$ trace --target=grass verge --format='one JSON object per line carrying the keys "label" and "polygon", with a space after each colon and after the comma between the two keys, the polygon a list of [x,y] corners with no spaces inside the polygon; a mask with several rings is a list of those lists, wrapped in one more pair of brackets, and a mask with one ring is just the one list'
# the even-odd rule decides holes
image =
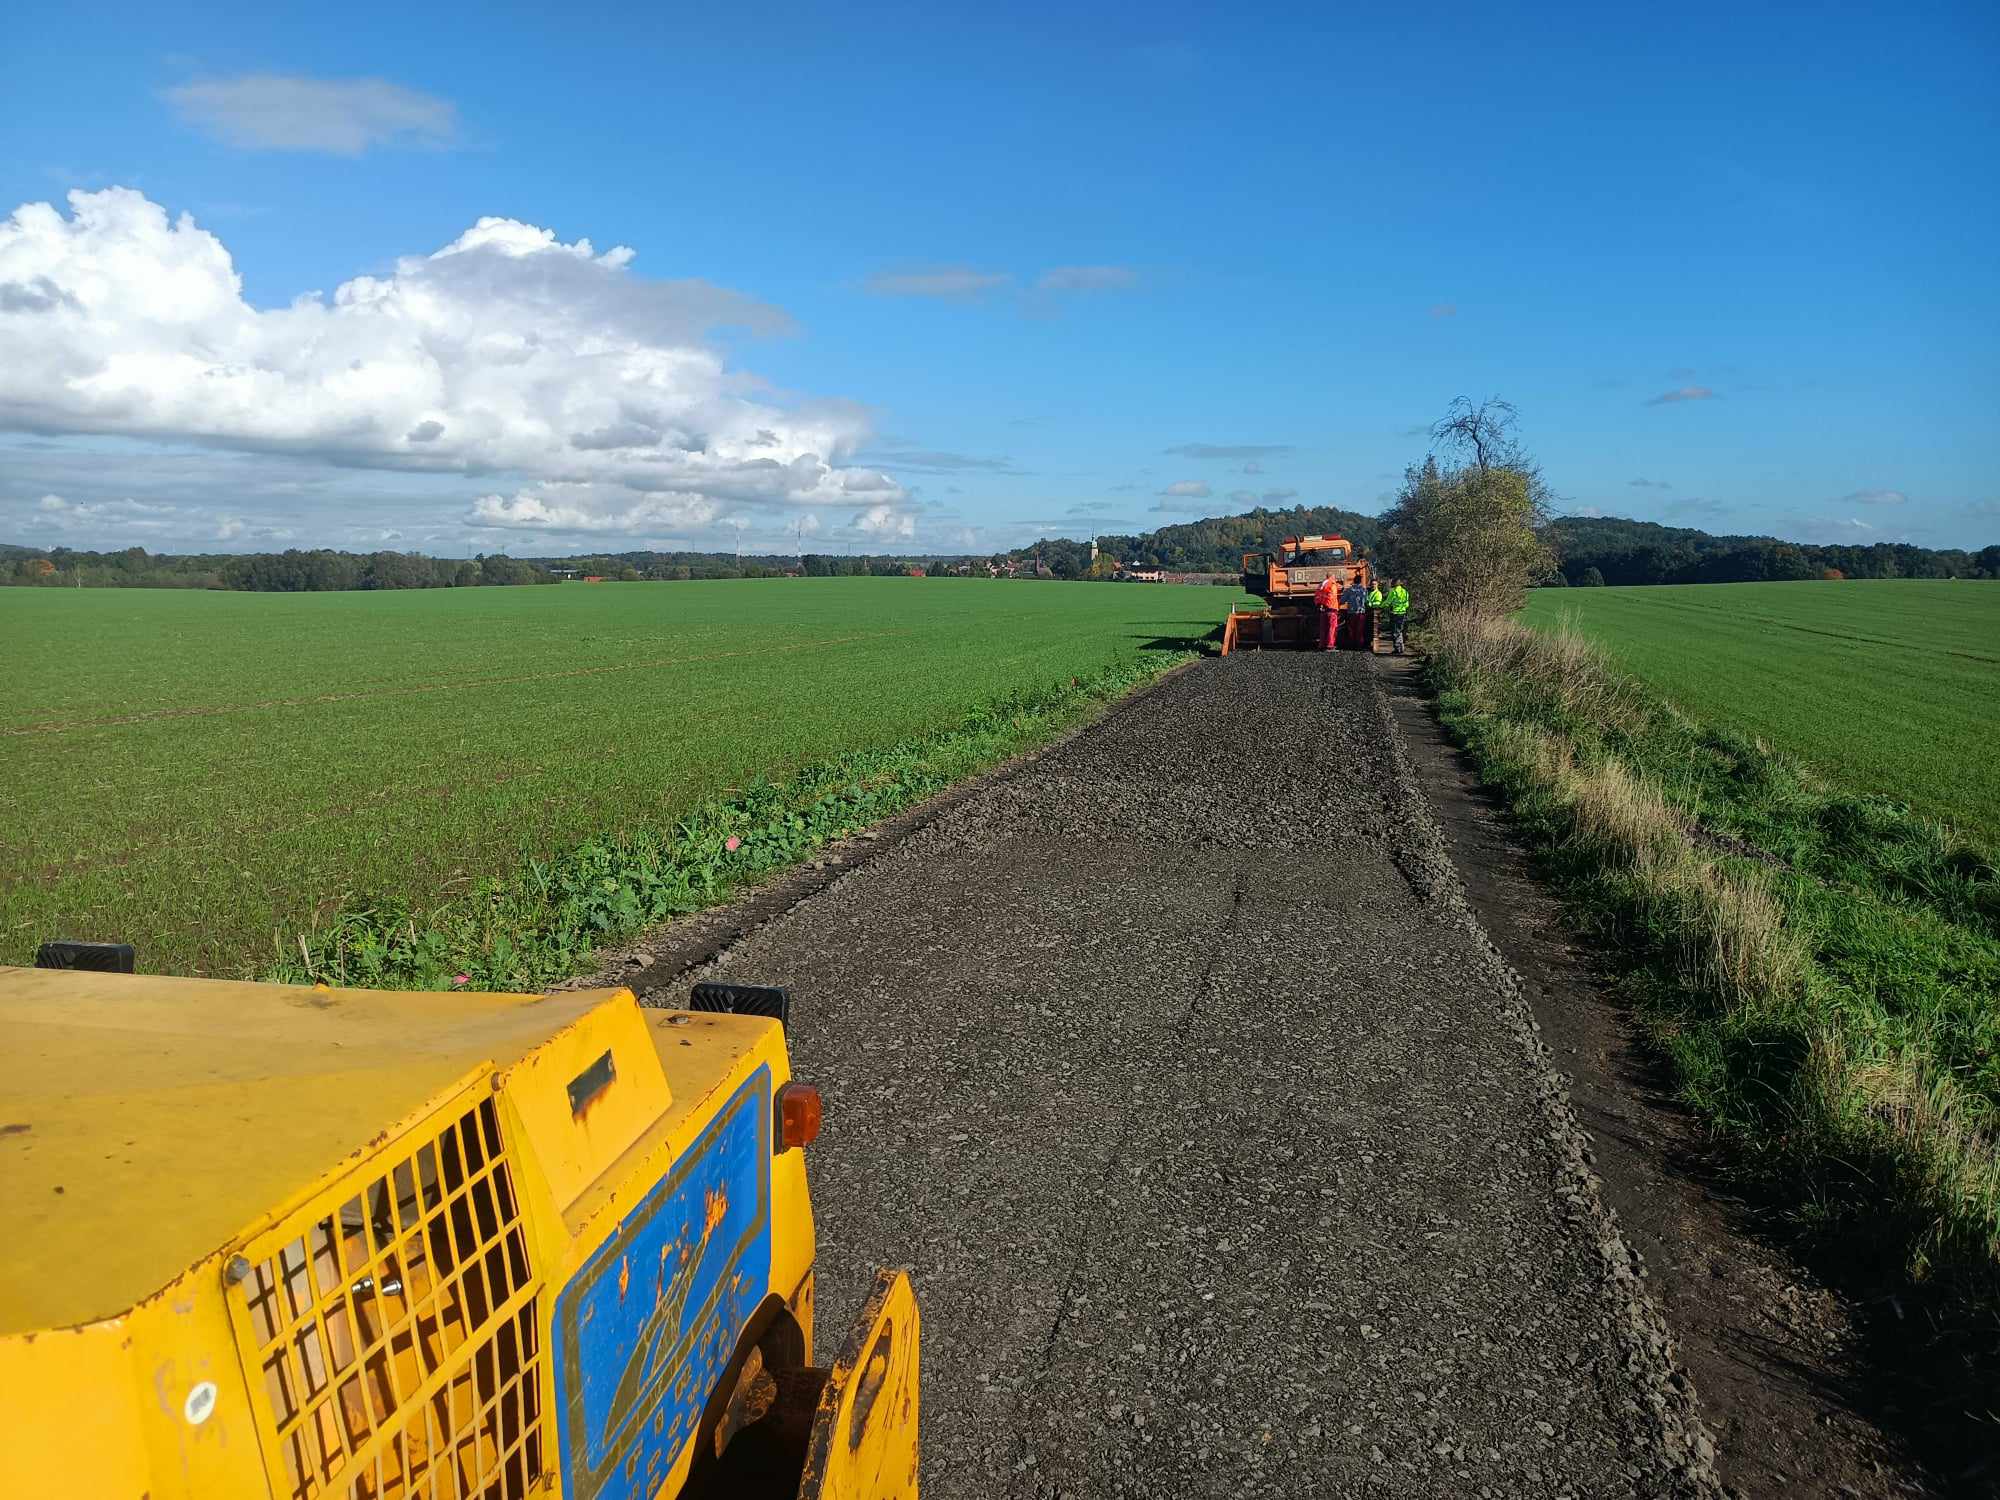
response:
{"label": "grass verge", "polygon": [[813,851],[903,810],[1089,719],[1106,704],[1190,657],[1190,652],[1163,652],[1079,678],[986,701],[948,728],[871,751],[852,753],[806,767],[780,783],[760,782],[738,793],[706,799],[671,826],[590,838],[545,858],[524,858],[515,868],[420,909],[406,901],[350,892],[308,929],[277,935],[263,979],[369,988],[533,991],[586,969],[596,950],[654,924],[717,904],[746,884],[809,856]]}
{"label": "grass verge", "polygon": [[1990,1297],[2000,1286],[2000,892],[1993,853],[1887,799],[1835,792],[1762,744],[1688,719],[1576,634],[1461,618],[1443,620],[1429,633],[1426,671],[1443,723],[1507,800],[1582,927],[1617,973],[1688,1103],[1802,1230],[1847,1258]]}

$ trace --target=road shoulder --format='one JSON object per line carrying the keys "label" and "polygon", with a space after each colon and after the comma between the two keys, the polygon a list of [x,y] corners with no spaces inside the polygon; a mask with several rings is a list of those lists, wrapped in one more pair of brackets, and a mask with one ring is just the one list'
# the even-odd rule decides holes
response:
{"label": "road shoulder", "polygon": [[1926,1493],[1909,1462],[1856,1399],[1867,1381],[1854,1352],[1858,1337],[1849,1308],[1788,1256],[1748,1232],[1749,1208],[1722,1192],[1698,1130],[1673,1101],[1625,1015],[1564,925],[1558,901],[1536,877],[1527,852],[1433,716],[1417,682],[1415,658],[1380,657],[1375,661],[1391,715],[1444,836],[1473,913],[1520,980],[1554,1066],[1567,1075],[1572,1105],[1593,1146],[1601,1196],[1618,1216],[1628,1242],[1644,1258],[1649,1290],[1667,1319],[1717,1445],[1716,1469],[1723,1481],[1740,1494],[1899,1497]]}

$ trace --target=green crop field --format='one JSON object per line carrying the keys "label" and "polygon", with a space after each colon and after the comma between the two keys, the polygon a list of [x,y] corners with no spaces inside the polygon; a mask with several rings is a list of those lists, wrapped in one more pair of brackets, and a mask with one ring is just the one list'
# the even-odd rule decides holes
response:
{"label": "green crop field", "polygon": [[1537,590],[1531,597],[1524,618],[1542,629],[1566,622],[1611,649],[1628,667],[1697,719],[1756,735],[1843,789],[1887,795],[1991,844],[2000,843],[2000,584],[1883,579],[1867,581]]}
{"label": "green crop field", "polygon": [[0,589],[9,694],[0,719],[0,962],[25,962],[46,937],[135,941],[149,970],[229,975],[269,963],[274,933],[293,930],[356,890],[424,903],[536,855],[603,833],[665,827],[700,800],[834,756],[892,745],[948,728],[993,697],[1107,671],[1208,633],[1236,595],[1219,589],[910,579],[809,579],[286,595],[128,590]]}

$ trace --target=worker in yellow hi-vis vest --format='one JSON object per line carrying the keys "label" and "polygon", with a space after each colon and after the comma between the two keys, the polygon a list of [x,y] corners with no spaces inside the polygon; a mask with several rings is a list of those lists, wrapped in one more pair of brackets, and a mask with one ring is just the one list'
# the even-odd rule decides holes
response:
{"label": "worker in yellow hi-vis vest", "polygon": [[1400,656],[1406,653],[1406,621],[1411,599],[1401,579],[1393,579],[1385,598],[1389,611],[1395,654]]}
{"label": "worker in yellow hi-vis vest", "polygon": [[1367,622],[1367,637],[1366,648],[1372,653],[1378,633],[1380,615],[1384,605],[1384,597],[1379,584],[1379,580],[1371,579],[1366,598]]}

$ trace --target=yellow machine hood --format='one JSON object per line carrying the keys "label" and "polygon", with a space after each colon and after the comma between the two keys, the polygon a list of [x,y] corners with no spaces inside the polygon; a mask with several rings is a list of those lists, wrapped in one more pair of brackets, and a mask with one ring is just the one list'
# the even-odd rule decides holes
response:
{"label": "yellow machine hood", "polygon": [[71,1326],[120,1313],[146,1298],[301,1187],[418,1109],[482,1061],[504,1066],[605,1000],[602,991],[556,997],[480,994],[398,994],[69,971],[0,968],[0,1007],[12,1043],[0,1091],[0,1145],[12,1210],[8,1235],[0,1238],[0,1333]]}

